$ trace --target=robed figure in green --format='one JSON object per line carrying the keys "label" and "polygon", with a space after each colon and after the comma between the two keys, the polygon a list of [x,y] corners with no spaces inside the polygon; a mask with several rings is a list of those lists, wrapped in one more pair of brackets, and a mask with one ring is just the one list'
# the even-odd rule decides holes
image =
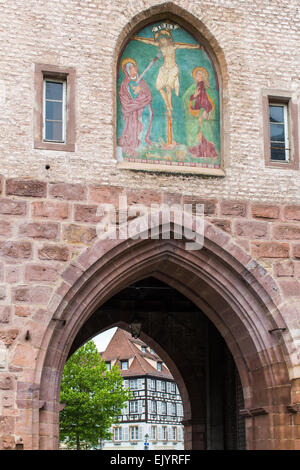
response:
{"label": "robed figure in green", "polygon": [[219,159],[218,150],[218,141],[219,137],[216,125],[216,101],[209,83],[209,72],[203,67],[196,67],[192,73],[194,83],[188,88],[184,94],[183,99],[185,114],[187,141],[188,149],[193,157]]}

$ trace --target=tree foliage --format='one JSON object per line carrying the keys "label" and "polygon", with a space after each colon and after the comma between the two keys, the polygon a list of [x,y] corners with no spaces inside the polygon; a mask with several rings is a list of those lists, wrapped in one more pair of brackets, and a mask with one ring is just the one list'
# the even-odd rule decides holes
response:
{"label": "tree foliage", "polygon": [[66,363],[62,377],[60,398],[60,402],[65,404],[65,408],[60,412],[60,440],[69,447],[86,448],[94,448],[98,446],[100,439],[106,439],[111,437],[109,430],[110,426],[116,422],[126,401],[131,397],[129,390],[123,388],[123,381],[117,364],[108,371],[105,361],[101,358],[93,341],[89,341],[72,355]]}

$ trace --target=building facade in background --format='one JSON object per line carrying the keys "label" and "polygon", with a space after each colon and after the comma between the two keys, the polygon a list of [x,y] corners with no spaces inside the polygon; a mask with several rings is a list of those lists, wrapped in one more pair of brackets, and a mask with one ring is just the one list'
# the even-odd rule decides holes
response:
{"label": "building facade in background", "polygon": [[131,390],[133,397],[126,405],[123,410],[118,423],[111,428],[113,437],[111,441],[104,441],[102,449],[107,450],[142,450],[146,447],[150,450],[179,450],[184,448],[184,428],[182,424],[183,416],[183,407],[178,388],[169,370],[156,353],[142,341],[134,338],[127,332],[118,328],[102,355],[109,369],[117,363],[121,371],[125,387]]}

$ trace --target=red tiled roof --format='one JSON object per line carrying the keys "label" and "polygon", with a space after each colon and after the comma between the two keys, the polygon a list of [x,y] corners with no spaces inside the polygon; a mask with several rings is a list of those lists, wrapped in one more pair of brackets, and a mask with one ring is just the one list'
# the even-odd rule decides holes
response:
{"label": "red tiled roof", "polygon": [[173,379],[172,375],[165,365],[163,364],[161,373],[146,360],[146,358],[156,361],[162,361],[157,354],[143,353],[138,346],[143,346],[148,347],[144,342],[139,339],[135,339],[131,337],[131,334],[119,328],[118,327],[106,349],[101,355],[106,361],[117,361],[120,368],[120,360],[127,360],[130,362],[128,371],[127,369],[120,372],[123,377],[138,376],[144,376],[146,375],[159,377],[167,379]]}

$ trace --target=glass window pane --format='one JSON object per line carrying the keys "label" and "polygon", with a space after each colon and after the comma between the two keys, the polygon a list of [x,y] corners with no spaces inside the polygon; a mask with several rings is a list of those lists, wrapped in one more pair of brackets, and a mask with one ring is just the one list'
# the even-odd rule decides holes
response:
{"label": "glass window pane", "polygon": [[271,159],[274,160],[284,161],[286,160],[286,156],[285,147],[284,143],[271,143]]}
{"label": "glass window pane", "polygon": [[46,119],[53,120],[62,120],[62,102],[58,102],[46,101]]}
{"label": "glass window pane", "polygon": [[269,105],[270,115],[270,122],[274,122],[283,123],[284,121],[284,107],[282,106]]}
{"label": "glass window pane", "polygon": [[270,135],[271,141],[279,141],[283,142],[285,141],[284,124],[272,124],[271,122],[270,127]]}
{"label": "glass window pane", "polygon": [[46,127],[45,131],[45,136],[46,140],[58,141],[62,141],[63,140],[62,135],[63,135],[62,130],[62,123],[60,122],[52,122],[46,121],[45,125]]}
{"label": "glass window pane", "polygon": [[62,100],[63,98],[63,83],[52,82],[50,81],[46,81],[46,99],[58,100]]}

